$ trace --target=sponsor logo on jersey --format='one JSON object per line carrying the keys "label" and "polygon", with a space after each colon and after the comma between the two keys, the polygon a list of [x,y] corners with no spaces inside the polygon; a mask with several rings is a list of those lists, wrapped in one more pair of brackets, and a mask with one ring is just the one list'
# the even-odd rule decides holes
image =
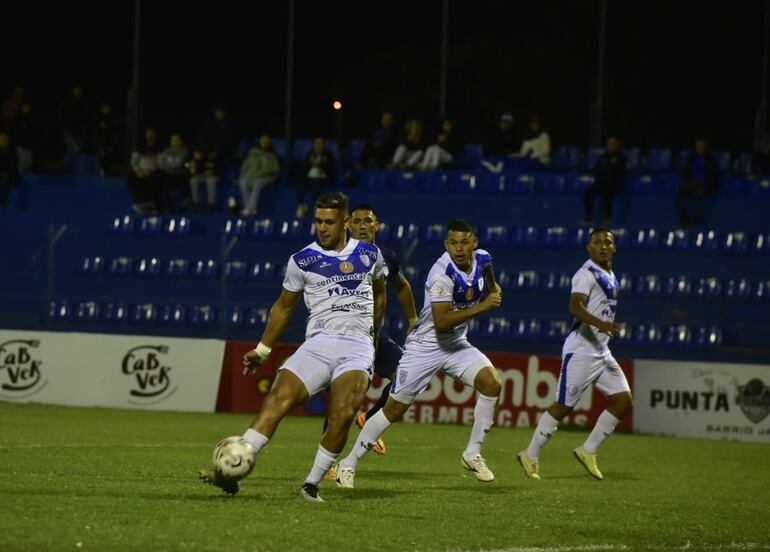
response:
{"label": "sponsor logo on jersey", "polygon": [[359,257],[361,261],[367,268],[371,265],[371,261],[369,257],[369,256],[361,254]]}
{"label": "sponsor logo on jersey", "polygon": [[350,296],[363,297],[368,298],[370,294],[368,290],[360,290],[356,289],[352,290],[338,286],[328,289],[328,296]]}
{"label": "sponsor logo on jersey", "polygon": [[339,269],[342,273],[347,274],[349,274],[353,272],[355,268],[353,264],[352,263],[347,261],[344,261],[339,264]]}
{"label": "sponsor logo on jersey", "polygon": [[305,268],[323,258],[323,255],[314,255],[302,258],[296,261],[298,266],[301,268]]}

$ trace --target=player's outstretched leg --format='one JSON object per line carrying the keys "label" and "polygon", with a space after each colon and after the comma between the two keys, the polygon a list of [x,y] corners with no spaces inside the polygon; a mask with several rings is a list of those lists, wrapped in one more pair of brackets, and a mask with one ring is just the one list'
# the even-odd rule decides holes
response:
{"label": "player's outstretched leg", "polygon": [[501,389],[501,383],[496,370],[491,365],[481,369],[477,374],[474,380],[474,388],[479,392],[474,411],[474,421],[468,443],[465,450],[461,456],[461,466],[472,472],[479,481],[490,482],[494,480],[494,474],[488,467],[485,460],[481,454],[481,447],[494,422],[494,413]]}
{"label": "player's outstretched leg", "polygon": [[541,450],[557,430],[559,423],[573,408],[557,403],[552,404],[547,411],[543,412],[533,433],[531,441],[528,447],[517,454],[517,459],[528,478],[535,480],[540,480],[541,478],[539,471],[539,455]]}
{"label": "player's outstretched leg", "polygon": [[597,466],[597,451],[599,446],[612,434],[622,418],[629,413],[632,407],[632,400],[630,392],[625,391],[608,396],[609,404],[599,417],[594,427],[583,445],[573,450],[573,454],[591,476],[599,480],[603,480],[603,475]]}

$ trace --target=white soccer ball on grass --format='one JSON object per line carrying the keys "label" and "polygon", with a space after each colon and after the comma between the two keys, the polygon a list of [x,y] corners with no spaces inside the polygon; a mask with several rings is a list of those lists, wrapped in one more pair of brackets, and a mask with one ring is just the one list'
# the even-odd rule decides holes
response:
{"label": "white soccer ball on grass", "polygon": [[215,469],[223,475],[227,477],[240,479],[247,476],[253,469],[255,464],[255,457],[254,450],[241,436],[230,436],[220,441],[216,446],[213,453],[213,462]]}

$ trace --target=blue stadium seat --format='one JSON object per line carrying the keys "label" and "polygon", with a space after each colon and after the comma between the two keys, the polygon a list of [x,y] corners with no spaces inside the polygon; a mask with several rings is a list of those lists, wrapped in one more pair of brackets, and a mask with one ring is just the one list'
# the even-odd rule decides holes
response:
{"label": "blue stadium seat", "polygon": [[427,244],[439,244],[445,241],[447,234],[447,229],[446,225],[440,224],[432,224],[424,228],[422,232],[422,240]]}
{"label": "blue stadium seat", "polygon": [[132,270],[133,262],[130,257],[121,256],[112,259],[109,264],[108,269],[109,276],[120,277],[125,277],[130,275]]}
{"label": "blue stadium seat", "polygon": [[275,154],[279,159],[286,160],[288,156],[288,146],[286,138],[272,138],[272,142],[273,150]]}
{"label": "blue stadium seat", "polygon": [[636,344],[641,345],[657,345],[662,341],[663,331],[657,324],[638,324],[633,327],[631,341]]}
{"label": "blue stadium seat", "polygon": [[536,188],[536,180],[534,175],[528,174],[522,174],[517,176],[506,176],[505,182],[505,192],[518,195],[532,195]]}
{"label": "blue stadium seat", "polygon": [[413,241],[418,239],[420,235],[420,229],[418,225],[414,224],[398,224],[393,226],[391,238],[392,242],[409,241]]}
{"label": "blue stadium seat", "polygon": [[695,283],[693,291],[695,297],[707,299],[717,299],[721,296],[722,286],[721,281],[717,278],[709,277],[707,278],[698,278]]}
{"label": "blue stadium seat", "polygon": [[123,216],[115,217],[113,220],[110,231],[111,234],[121,237],[129,237],[133,235],[135,222],[135,218],[129,215],[125,215]]}
{"label": "blue stadium seat", "polygon": [[630,238],[629,239],[630,232],[624,228],[613,228],[612,230],[617,247],[624,249],[628,243]]}
{"label": "blue stadium seat", "polygon": [[547,227],[541,235],[541,243],[544,247],[551,248],[563,248],[567,246],[569,233],[566,227]]}
{"label": "blue stadium seat", "polygon": [[564,146],[559,148],[558,148],[552,157],[552,165],[554,169],[578,169],[580,162],[580,149],[576,146]]}
{"label": "blue stadium seat", "polygon": [[634,289],[636,283],[632,277],[632,276],[626,273],[623,273],[618,277],[619,291],[621,294],[632,293]]}
{"label": "blue stadium seat", "polygon": [[478,190],[480,183],[480,177],[474,173],[453,171],[448,174],[448,187],[450,192],[472,192]]}
{"label": "blue stadium seat", "polygon": [[383,171],[372,169],[361,169],[356,172],[356,174],[359,184],[363,189],[371,191],[379,191],[385,189],[387,180],[384,177],[385,171]]}
{"label": "blue stadium seat", "polygon": [[766,301],[770,300],[770,280],[761,280],[756,282],[753,286],[751,295],[754,300],[759,301]]}
{"label": "blue stadium seat", "polygon": [[718,233],[712,229],[708,231],[700,231],[694,234],[692,237],[689,248],[692,250],[702,252],[713,252],[718,250],[720,246],[720,237]]}
{"label": "blue stadium seat", "polygon": [[567,178],[563,175],[552,173],[544,173],[537,178],[535,188],[535,192],[539,195],[563,195],[567,190]]}
{"label": "blue stadium seat", "polygon": [[571,248],[577,248],[582,249],[586,246],[588,242],[588,238],[590,234],[590,229],[586,227],[579,227],[569,231],[568,238],[568,243],[567,245]]}
{"label": "blue stadium seat", "polygon": [[747,175],[751,173],[752,169],[752,153],[748,152],[743,152],[737,156],[733,164],[733,170],[738,173],[742,175]]}
{"label": "blue stadium seat", "polygon": [[247,271],[247,262],[239,260],[235,260],[233,261],[229,261],[225,263],[225,276],[227,280],[234,281],[240,281],[245,279]]}
{"label": "blue stadium seat", "polygon": [[100,315],[100,305],[94,301],[79,302],[75,310],[74,317],[76,321],[80,322],[89,323],[98,322]]}
{"label": "blue stadium seat", "polygon": [[253,223],[248,229],[245,235],[246,239],[261,240],[270,240],[275,234],[275,225],[273,221],[268,219],[254,220]]}
{"label": "blue stadium seat", "polygon": [[731,166],[731,159],[729,151],[720,151],[718,150],[713,152],[718,167],[721,172],[726,172],[730,170]]}
{"label": "blue stadium seat", "polygon": [[681,185],[682,179],[681,175],[677,173],[660,173],[656,175],[655,180],[658,194],[662,196],[671,197],[671,198],[675,197],[679,190]]}
{"label": "blue stadium seat", "polygon": [[643,275],[637,277],[634,284],[634,292],[640,295],[653,296],[660,295],[662,288],[661,278],[657,275],[653,274]]}
{"label": "blue stadium seat", "polygon": [[247,219],[238,218],[234,219],[230,219],[226,220],[222,229],[222,232],[227,238],[240,237],[247,233],[248,223]]}
{"label": "blue stadium seat", "polygon": [[505,175],[497,173],[484,172],[477,176],[478,182],[478,189],[483,193],[501,193],[505,192],[509,184],[509,178]]}
{"label": "blue stadium seat", "polygon": [[460,153],[457,163],[463,166],[471,168],[478,166],[483,156],[484,145],[480,144],[474,143],[469,143],[464,145],[464,146]]}
{"label": "blue stadium seat", "polygon": [[191,222],[189,218],[181,216],[182,217],[171,217],[166,220],[163,225],[162,234],[169,237],[176,238],[183,238],[189,236],[191,228]]}
{"label": "blue stadium seat", "polygon": [[677,347],[685,347],[690,345],[692,341],[692,330],[687,325],[681,324],[683,325],[670,326],[666,328],[664,333],[663,342],[665,345]]}
{"label": "blue stadium seat", "polygon": [[191,263],[190,274],[193,278],[204,280],[212,279],[216,277],[218,270],[218,264],[216,260],[212,259],[200,259],[194,261]]}
{"label": "blue stadium seat", "polygon": [[630,171],[639,169],[640,165],[640,152],[638,148],[632,148],[628,149],[623,150],[626,155],[627,159],[627,163],[626,168]]}
{"label": "blue stadium seat", "polygon": [[719,198],[731,200],[740,199],[744,199],[748,185],[748,181],[743,177],[731,178],[724,179],[721,183],[719,191]]}
{"label": "blue stadium seat", "polygon": [[97,177],[101,176],[101,165],[99,157],[94,154],[69,154],[66,159],[67,173],[69,175],[79,177]]}
{"label": "blue stadium seat", "polygon": [[245,318],[245,325],[251,328],[260,329],[266,326],[269,315],[269,309],[253,307],[247,311]]}
{"label": "blue stadium seat", "polygon": [[722,249],[726,252],[734,254],[738,254],[746,252],[748,250],[750,239],[748,234],[744,232],[727,232],[722,239]]}
{"label": "blue stadium seat", "polygon": [[656,193],[658,187],[655,175],[649,174],[639,174],[631,177],[630,187],[632,195],[651,195]]}
{"label": "blue stadium seat", "polygon": [[590,174],[577,174],[570,182],[569,191],[573,194],[581,195],[590,187],[595,183],[595,179],[594,175]]}
{"label": "blue stadium seat", "polygon": [[538,242],[538,231],[535,227],[529,226],[519,226],[511,229],[509,240],[509,245],[516,247],[535,247]]}
{"label": "blue stadium seat", "polygon": [[424,193],[439,193],[443,192],[447,189],[448,177],[444,171],[430,171],[422,174],[417,183],[417,190]]}
{"label": "blue stadium seat", "polygon": [[158,315],[158,307],[152,303],[145,303],[141,304],[138,304],[134,306],[131,312],[130,319],[131,322],[139,324],[145,324],[155,322]]}
{"label": "blue stadium seat", "polygon": [[391,232],[391,228],[389,224],[385,222],[380,222],[376,233],[376,237],[377,241],[387,241],[389,237]]}
{"label": "blue stadium seat", "polygon": [[498,284],[504,289],[510,286],[511,283],[516,274],[510,270],[505,268],[500,268],[497,272],[495,277]]}
{"label": "blue stadium seat", "polygon": [[541,289],[546,292],[553,293],[568,293],[571,288],[571,278],[566,272],[548,271],[540,274],[539,277]]}
{"label": "blue stadium seat", "polygon": [[666,278],[663,290],[665,296],[672,298],[688,298],[692,291],[692,284],[690,278],[686,276],[672,276],[667,278]]}
{"label": "blue stadium seat", "polygon": [[152,257],[148,258],[138,259],[134,265],[134,273],[138,276],[149,278],[151,278],[159,276],[161,271],[161,261],[157,258]]}
{"label": "blue stadium seat", "polygon": [[406,277],[415,292],[421,287],[424,282],[421,281],[421,271],[416,267],[407,265],[401,267],[405,277]]}
{"label": "blue stadium seat", "polygon": [[633,329],[631,325],[625,324],[621,324],[619,332],[613,339],[613,343],[633,343]]}
{"label": "blue stadium seat", "polygon": [[70,303],[66,300],[59,300],[57,301],[52,301],[49,306],[49,314],[51,319],[55,321],[65,321],[71,318],[73,309]]}
{"label": "blue stadium seat", "polygon": [[190,310],[186,320],[187,325],[195,327],[208,327],[213,325],[216,321],[216,309],[210,305],[195,305],[190,308]]}
{"label": "blue stadium seat", "polygon": [[353,139],[344,150],[341,157],[342,163],[349,166],[353,166],[360,160],[361,154],[366,146],[367,142],[366,140],[357,139]]}
{"label": "blue stadium seat", "polygon": [[160,310],[159,322],[164,325],[171,325],[171,326],[184,324],[186,316],[186,310],[184,306],[179,304],[172,305],[163,305]]}
{"label": "blue stadium seat", "polygon": [[705,327],[699,327],[695,329],[694,336],[692,342],[693,345],[700,348],[716,348],[721,345],[723,338],[723,332],[718,326],[707,326]]}
{"label": "blue stadium seat", "polygon": [[740,278],[728,280],[724,286],[724,296],[734,300],[746,300],[751,298],[751,291],[752,287],[750,281],[745,278]]}
{"label": "blue stadium seat", "polygon": [[95,276],[103,273],[105,266],[105,259],[99,256],[95,256],[93,257],[88,257],[84,258],[79,267],[79,273],[86,276]]}
{"label": "blue stadium seat", "polygon": [[313,147],[313,139],[297,139],[292,142],[291,151],[291,161],[304,161],[307,157]]}
{"label": "blue stadium seat", "polygon": [[660,245],[661,249],[669,251],[676,250],[686,250],[690,242],[690,236],[688,231],[683,229],[678,229],[676,230],[671,230],[663,233]]}
{"label": "blue stadium seat", "polygon": [[226,312],[226,321],[228,326],[239,327],[245,324],[245,318],[244,309],[237,305],[227,307]]}
{"label": "blue stadium seat", "polygon": [[481,234],[481,247],[505,246],[508,241],[508,228],[501,225],[497,225],[495,226],[489,226],[485,228]]}
{"label": "blue stadium seat", "polygon": [[759,233],[753,238],[750,248],[751,252],[759,254],[765,254],[770,253],[770,233]]}
{"label": "blue stadium seat", "polygon": [[161,231],[162,225],[162,221],[160,217],[154,216],[140,218],[137,234],[139,237],[150,238],[157,237]]}
{"label": "blue stadium seat", "polygon": [[571,331],[571,323],[563,320],[553,320],[547,322],[545,327],[543,330],[543,336],[546,340],[560,342],[564,340]]}
{"label": "blue stadium seat", "polygon": [[514,274],[511,283],[512,289],[516,291],[533,291],[538,289],[539,285],[539,277],[538,273],[532,270],[528,270],[524,271],[520,271]]}
{"label": "blue stadium seat", "polygon": [[763,178],[761,179],[750,182],[747,188],[746,194],[748,199],[755,200],[765,200],[770,199],[770,178]]}
{"label": "blue stadium seat", "polygon": [[520,319],[514,321],[511,327],[510,333],[510,337],[515,340],[537,341],[540,337],[541,329],[541,325],[539,321],[535,319]]}
{"label": "blue stadium seat", "polygon": [[341,160],[340,148],[338,142],[334,139],[330,138],[326,138],[325,141],[326,148],[330,155],[337,161]]}
{"label": "blue stadium seat", "polygon": [[654,148],[649,150],[646,160],[645,167],[647,170],[654,171],[666,171],[671,169],[672,155],[671,149],[665,148],[660,148],[658,149]]}
{"label": "blue stadium seat", "polygon": [[660,240],[660,232],[653,228],[648,229],[639,229],[632,232],[630,236],[630,244],[632,248],[641,249],[654,249],[658,247]]}
{"label": "blue stadium seat", "polygon": [[589,169],[593,169],[596,164],[598,160],[603,154],[605,150],[604,148],[594,147],[589,147],[586,157],[584,166]]}
{"label": "blue stadium seat", "polygon": [[276,225],[275,234],[276,238],[285,241],[290,241],[299,240],[304,238],[304,234],[302,221],[298,220],[290,220],[288,221],[284,221]]}
{"label": "blue stadium seat", "polygon": [[420,180],[424,177],[423,173],[408,171],[399,171],[396,178],[393,180],[392,189],[399,192],[414,192],[418,190]]}
{"label": "blue stadium seat", "polygon": [[107,302],[102,310],[102,318],[105,322],[112,323],[121,323],[127,320],[129,315],[129,310],[125,304],[121,302]]}
{"label": "blue stadium seat", "polygon": [[255,262],[250,271],[249,272],[249,279],[256,281],[271,281],[275,279],[276,271],[275,264],[269,261],[263,261],[261,262]]}
{"label": "blue stadium seat", "polygon": [[673,168],[675,171],[680,173],[683,171],[688,160],[693,154],[693,151],[689,149],[685,150],[680,150],[676,155],[674,159]]}
{"label": "blue stadium seat", "polygon": [[467,338],[475,338],[479,336],[481,331],[481,320],[477,317],[473,317],[468,321],[468,325]]}
{"label": "blue stadium seat", "polygon": [[188,276],[190,271],[190,262],[188,259],[179,258],[175,259],[169,259],[165,264],[163,271],[164,276],[174,279],[179,278],[184,278]]}
{"label": "blue stadium seat", "polygon": [[486,339],[505,339],[509,337],[511,329],[511,322],[504,317],[490,317],[485,319],[481,320],[481,328],[480,332],[482,337]]}

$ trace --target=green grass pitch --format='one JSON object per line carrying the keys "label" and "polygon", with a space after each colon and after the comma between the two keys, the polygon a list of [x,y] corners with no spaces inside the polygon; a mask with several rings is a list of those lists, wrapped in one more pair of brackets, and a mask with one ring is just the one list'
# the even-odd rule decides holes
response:
{"label": "green grass pitch", "polygon": [[221,437],[241,433],[252,417],[245,415],[172,413],[0,403],[0,550],[256,550],[303,551],[326,550],[480,550],[539,551],[698,549],[749,550],[770,549],[770,449],[767,445],[704,441],[617,434],[602,446],[599,458],[605,481],[592,480],[569,452],[584,440],[584,432],[560,430],[541,454],[541,482],[527,480],[515,460],[515,453],[527,446],[530,429],[492,429],[483,452],[497,477],[493,483],[479,483],[458,465],[470,429],[461,426],[396,424],[386,433],[387,456],[368,455],[359,466],[354,490],[344,490],[329,482],[322,483],[323,504],[310,503],[299,497],[299,488],[312,463],[322,425],[321,418],[287,418],[257,460],[257,467],[237,496],[231,498],[197,480],[196,469],[208,464],[213,445]]}

